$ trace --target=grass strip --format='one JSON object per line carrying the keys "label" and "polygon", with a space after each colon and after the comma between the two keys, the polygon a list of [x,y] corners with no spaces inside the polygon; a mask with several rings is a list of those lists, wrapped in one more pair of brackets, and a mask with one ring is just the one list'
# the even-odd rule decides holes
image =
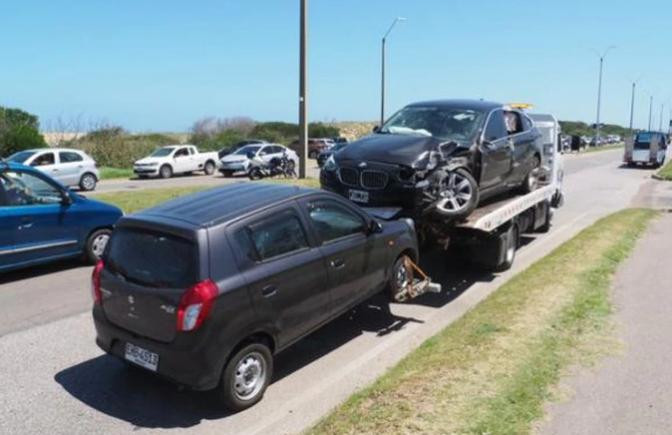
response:
{"label": "grass strip", "polygon": [[99,170],[101,180],[118,179],[126,178],[130,178],[134,176],[133,170],[129,168],[119,168],[105,167],[101,167]]}
{"label": "grass strip", "polygon": [[552,397],[553,388],[568,365],[583,362],[585,357],[603,351],[606,337],[610,336],[608,316],[610,312],[609,285],[618,264],[626,258],[656,212],[643,209],[628,209],[601,219],[506,283],[461,318],[424,343],[371,385],[356,393],[311,429],[309,433],[466,433],[517,434],[530,432],[532,424],[543,415],[543,404]]}
{"label": "grass strip", "polygon": [[657,173],[658,178],[664,180],[668,181],[672,181],[672,160],[671,160],[665,164]]}
{"label": "grass strip", "polygon": [[[126,190],[117,192],[103,193],[97,193],[89,196],[99,200],[116,205],[126,213],[133,213],[143,209],[152,207],[166,201],[185,195],[215,187],[211,186],[189,186],[191,187],[152,188],[137,190]],[[305,187],[319,188],[319,180],[314,178],[298,179],[274,179],[265,179],[260,182],[269,183],[274,183],[290,184]]]}

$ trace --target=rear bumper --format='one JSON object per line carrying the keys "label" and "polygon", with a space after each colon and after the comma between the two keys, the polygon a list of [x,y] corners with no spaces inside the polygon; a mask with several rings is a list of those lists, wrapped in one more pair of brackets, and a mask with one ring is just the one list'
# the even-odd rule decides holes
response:
{"label": "rear bumper", "polygon": [[96,333],[96,344],[107,353],[125,361],[125,344],[128,342],[160,355],[156,373],[147,369],[147,373],[153,373],[174,383],[195,390],[209,390],[218,386],[224,361],[225,349],[219,349],[215,346],[207,346],[203,336],[205,332],[201,330],[194,332],[191,337],[184,336],[176,338],[173,343],[162,343],[136,335],[113,324],[107,320],[100,306],[95,305],[92,312]]}

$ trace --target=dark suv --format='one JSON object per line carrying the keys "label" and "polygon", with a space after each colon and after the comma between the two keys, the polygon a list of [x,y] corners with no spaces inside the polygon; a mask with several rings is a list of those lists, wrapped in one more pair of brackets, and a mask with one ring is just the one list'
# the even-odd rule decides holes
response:
{"label": "dark suv", "polygon": [[340,194],[357,203],[371,206],[402,207],[414,218],[433,211],[447,217],[464,218],[477,206],[480,200],[514,189],[528,192],[535,188],[541,165],[541,136],[530,119],[524,112],[498,103],[464,100],[444,100],[410,104],[395,114],[380,128],[376,128],[373,134],[351,143],[326,161],[320,176],[322,187]]}
{"label": "dark suv", "polygon": [[137,214],[123,217],[117,224],[102,260],[97,264],[92,277],[94,303],[93,316],[97,333],[96,343],[106,352],[157,373],[181,385],[200,390],[216,388],[225,405],[234,410],[245,409],[260,400],[272,376],[273,361],[271,356],[378,292],[387,288],[393,293],[406,285],[406,256],[418,261],[417,241],[410,221],[379,222],[349,202],[332,193],[283,185],[241,183],[183,197]]}

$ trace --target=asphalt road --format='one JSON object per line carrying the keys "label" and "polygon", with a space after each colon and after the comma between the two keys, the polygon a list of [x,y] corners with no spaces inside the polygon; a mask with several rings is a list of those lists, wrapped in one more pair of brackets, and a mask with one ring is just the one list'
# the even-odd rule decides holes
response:
{"label": "asphalt road", "polygon": [[670,423],[672,419],[672,408],[668,405],[672,399],[672,369],[669,362],[672,357],[672,342],[669,338],[669,332],[672,328],[672,318],[669,314],[669,308],[672,304],[672,270],[669,266],[670,248],[672,244],[672,214],[666,214],[652,225],[637,245],[631,256],[620,268],[615,278],[613,288],[617,334],[624,344],[623,353],[608,358],[592,370],[582,370],[563,383],[565,388],[575,391],[574,397],[566,403],[557,403],[550,406],[548,421],[540,431],[541,434],[659,434],[670,433]]}
{"label": "asphalt road", "polygon": [[0,304],[4,309],[0,332],[0,366],[2,370],[2,393],[0,397],[0,433],[130,432],[139,429],[181,429],[209,433],[294,433],[311,424],[354,391],[370,382],[427,338],[463,314],[509,278],[600,217],[631,204],[650,179],[651,170],[620,168],[621,150],[566,157],[565,206],[557,212],[553,230],[545,235],[527,238],[511,271],[497,275],[487,275],[464,266],[459,259],[436,252],[425,255],[422,264],[433,278],[442,283],[445,293],[438,295],[428,295],[406,304],[389,304],[381,298],[374,298],[303,340],[277,358],[275,378],[262,403],[244,412],[231,416],[217,409],[211,395],[178,391],[171,385],[104,355],[94,344],[94,332],[88,310],[90,306],[89,285],[90,268],[68,263],[7,274],[0,278]]}

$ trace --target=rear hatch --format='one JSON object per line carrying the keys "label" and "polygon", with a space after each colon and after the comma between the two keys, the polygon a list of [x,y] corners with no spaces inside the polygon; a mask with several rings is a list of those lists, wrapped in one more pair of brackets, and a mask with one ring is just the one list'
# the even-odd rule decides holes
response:
{"label": "rear hatch", "polygon": [[183,294],[198,281],[198,251],[196,242],[170,234],[126,227],[116,228],[109,243],[109,248],[104,259],[105,267],[101,275],[102,308],[108,320],[118,326],[139,335],[163,342],[170,342],[175,338],[177,321],[177,308]]}

